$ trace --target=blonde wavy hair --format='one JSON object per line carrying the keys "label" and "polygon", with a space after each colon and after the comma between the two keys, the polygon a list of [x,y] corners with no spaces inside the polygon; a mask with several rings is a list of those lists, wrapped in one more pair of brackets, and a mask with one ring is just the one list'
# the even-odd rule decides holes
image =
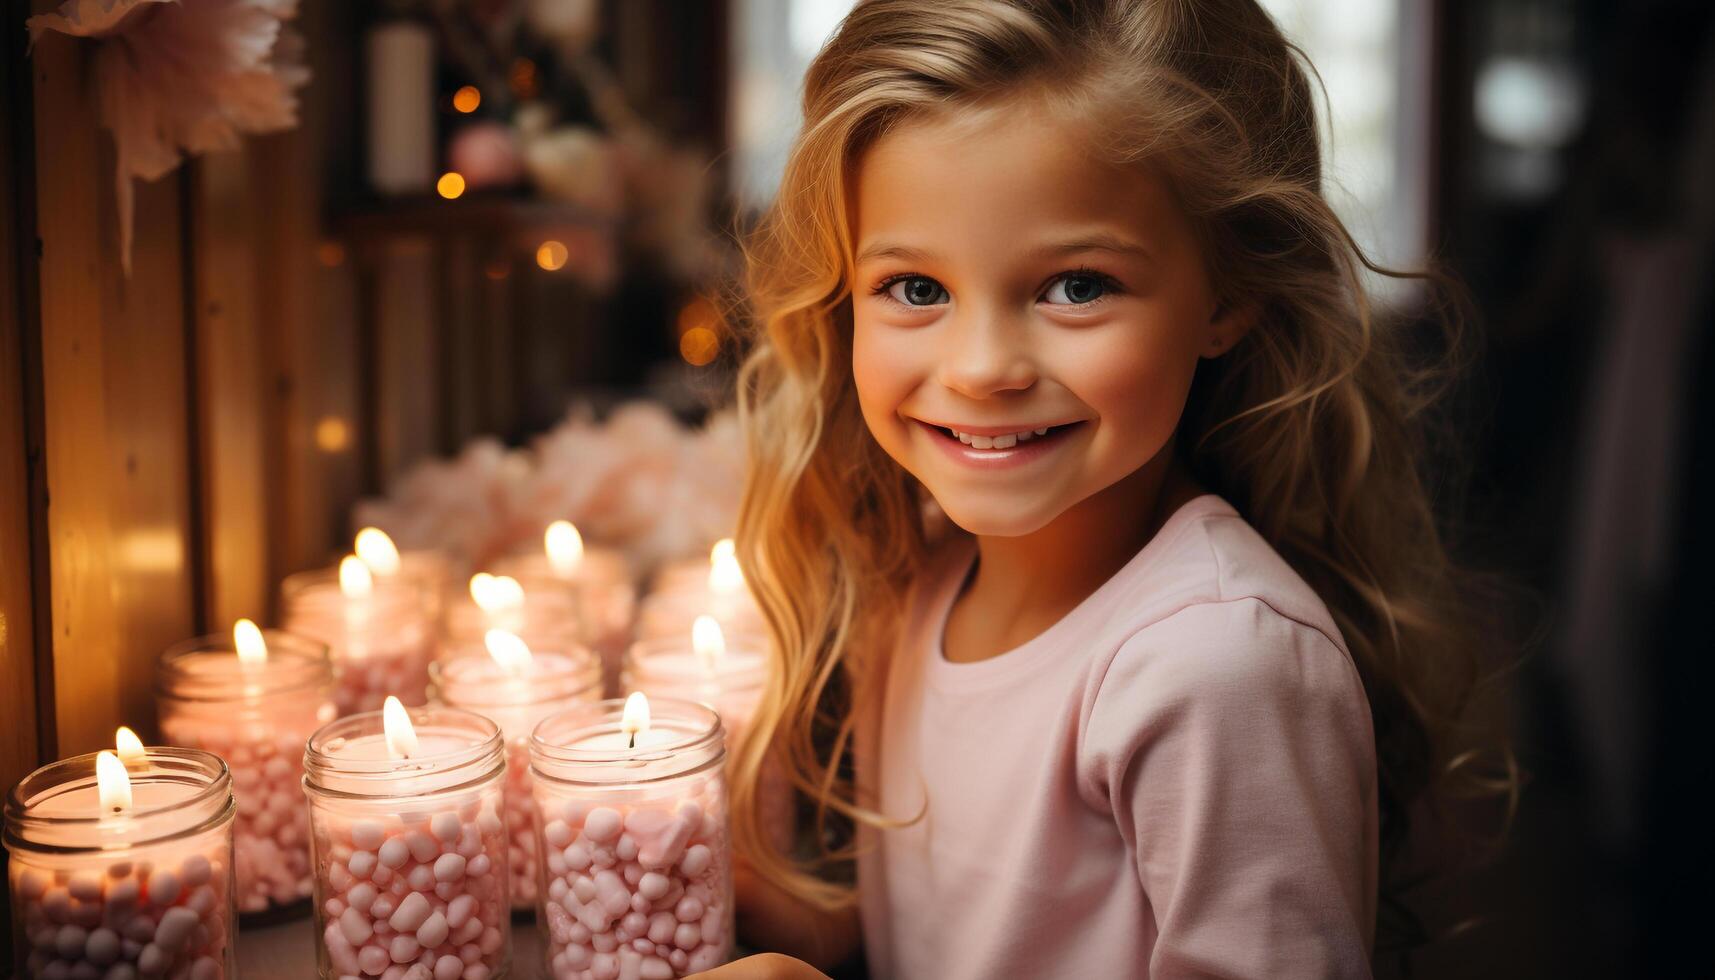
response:
{"label": "blonde wavy hair", "polygon": [[[1324,198],[1315,102],[1307,63],[1253,0],[862,0],[810,66],[803,96],[804,125],[789,158],[777,199],[745,241],[744,322],[751,348],[740,370],[739,399],[751,460],[738,529],[738,551],[775,641],[776,668],[749,738],[734,761],[734,842],[758,875],[814,905],[832,909],[852,901],[851,887],[825,872],[852,855],[823,834],[828,818],[891,825],[854,793],[849,756],[857,716],[874,706],[907,586],[928,553],[920,486],[871,438],[861,417],[851,374],[852,290],[849,177],[862,152],[902,120],[1032,96],[1091,121],[1095,152],[1163,173],[1202,236],[1211,278],[1225,303],[1255,304],[1257,324],[1229,355],[1200,363],[1176,442],[1196,479],[1231,502],[1328,604],[1361,672],[1376,723],[1384,860],[1403,841],[1407,810],[1458,762],[1452,737],[1478,676],[1478,663],[1423,473],[1423,411],[1438,392],[1438,373],[1418,368],[1401,332],[1380,326],[1365,295],[1364,270],[1399,277],[1367,260]],[[754,801],[759,775],[769,757],[814,806],[818,854],[782,855],[767,846]],[[1438,316],[1453,337],[1460,317]]]}

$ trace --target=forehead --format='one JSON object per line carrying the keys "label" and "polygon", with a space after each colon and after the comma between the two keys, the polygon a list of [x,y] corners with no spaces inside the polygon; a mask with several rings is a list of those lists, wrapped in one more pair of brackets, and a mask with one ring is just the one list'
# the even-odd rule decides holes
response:
{"label": "forehead", "polygon": [[1153,250],[1169,251],[1190,241],[1190,225],[1175,204],[1166,182],[1145,166],[1116,166],[1097,155],[1101,134],[1089,130],[1100,123],[1076,118],[1039,101],[909,118],[876,140],[858,160],[850,179],[853,206],[853,239],[858,254],[879,241],[932,251],[995,250],[1034,244],[1063,232],[1110,231],[1136,240]]}

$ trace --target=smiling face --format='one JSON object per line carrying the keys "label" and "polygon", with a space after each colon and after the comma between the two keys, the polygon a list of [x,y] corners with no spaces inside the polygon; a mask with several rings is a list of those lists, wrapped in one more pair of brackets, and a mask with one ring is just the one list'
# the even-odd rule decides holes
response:
{"label": "smiling face", "polygon": [[1180,419],[1198,359],[1228,349],[1241,331],[1235,317],[1220,315],[1191,223],[1176,206],[1164,182],[1144,171],[1108,166],[1087,153],[1088,138],[1037,103],[1026,102],[959,118],[915,120],[883,136],[862,156],[855,177],[854,380],[867,426],[887,453],[921,481],[956,524],[978,535],[1028,535],[1133,474],[1164,452]]}

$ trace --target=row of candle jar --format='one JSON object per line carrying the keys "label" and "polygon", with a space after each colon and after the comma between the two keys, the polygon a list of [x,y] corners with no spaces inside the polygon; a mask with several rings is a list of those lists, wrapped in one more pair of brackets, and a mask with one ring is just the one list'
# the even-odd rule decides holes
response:
{"label": "row of candle jar", "polygon": [[656,577],[656,587],[639,608],[630,566],[622,553],[609,549],[586,549],[574,526],[561,520],[548,527],[542,551],[508,556],[495,563],[493,572],[477,572],[462,593],[452,593],[450,564],[433,551],[398,551],[384,532],[368,527],[357,535],[354,552],[334,568],[290,576],[282,586],[286,629],[327,642],[338,667],[337,707],[342,715],[376,708],[389,693],[418,704],[438,645],[443,659],[480,647],[486,631],[499,628],[518,635],[535,647],[555,650],[573,642],[587,646],[602,658],[605,694],[620,694],[623,658],[634,634],[644,640],[687,635],[694,619],[707,614],[732,633],[760,634],[764,627],[728,540],[716,544],[706,565],[699,560],[672,563]]}
{"label": "row of candle jar", "polygon": [[[278,631],[263,631],[242,620],[231,636],[209,636],[184,643],[163,655],[158,674],[158,701],[162,733],[170,744],[210,751],[229,763],[239,812],[235,828],[237,903],[247,917],[265,917],[300,904],[312,891],[300,760],[309,735],[336,716],[330,697],[332,674],[325,647],[310,639]],[[531,908],[536,894],[536,853],[526,757],[528,735],[547,714],[601,698],[601,669],[594,656],[575,644],[558,651],[533,651],[516,635],[492,630],[485,638],[486,653],[431,664],[432,693],[438,702],[483,713],[500,727],[511,763],[504,815],[514,905]],[[625,673],[627,688],[657,697],[678,697],[707,702],[731,722],[730,737],[743,737],[761,693],[766,661],[756,640],[745,640],[729,653],[717,623],[698,620],[690,645],[663,641],[636,644]],[[789,789],[770,770],[759,798],[777,847],[789,847],[792,818]]]}
{"label": "row of candle jar", "polygon": [[[312,734],[304,750],[319,977],[495,980],[509,973],[512,900],[507,815],[510,765],[501,726],[473,712],[443,707],[409,710],[391,699],[382,710],[335,720]],[[590,701],[542,720],[530,741],[526,788],[535,819],[537,920],[545,938],[545,967],[554,978],[679,977],[723,963],[732,950],[732,887],[722,727],[714,711],[692,702]],[[228,768],[216,755],[196,749],[156,747],[136,753],[129,764],[104,751],[44,767],[17,785],[7,799],[5,841],[9,851],[18,975],[36,980],[165,976],[210,980],[233,975],[236,804]]]}

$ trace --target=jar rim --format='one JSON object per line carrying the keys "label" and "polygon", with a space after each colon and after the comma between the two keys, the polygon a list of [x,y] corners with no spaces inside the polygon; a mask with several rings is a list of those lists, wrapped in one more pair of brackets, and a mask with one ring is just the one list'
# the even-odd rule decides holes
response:
{"label": "jar rim", "polygon": [[[134,785],[145,782],[201,783],[200,787],[191,797],[152,805],[136,805],[120,816],[98,812],[88,817],[31,812],[43,801],[66,792],[88,789],[96,784],[96,751],[42,765],[8,791],[4,806],[4,845],[45,853],[69,853],[129,849],[153,845],[199,834],[237,815],[229,769],[224,759],[204,750],[165,746],[149,746],[145,748],[146,767],[128,773]],[[41,835],[89,835],[90,844],[68,844],[42,840]],[[163,827],[157,834],[143,834],[135,829],[153,824]],[[102,836],[124,829],[123,840],[102,841]],[[168,820],[174,813],[183,814],[187,822]],[[211,810],[205,817],[197,817],[203,809]]]}
{"label": "jar rim", "polygon": [[350,738],[379,735],[384,731],[382,710],[352,714],[323,725],[306,741],[304,757],[305,788],[333,796],[363,799],[400,796],[399,782],[430,780],[434,785],[414,795],[436,795],[461,789],[492,776],[505,766],[503,734],[497,723],[479,713],[453,707],[436,705],[406,709],[417,735],[461,734],[471,739],[466,745],[453,751],[413,756],[410,760],[341,758],[334,752]]}
{"label": "jar rim", "polygon": [[157,661],[156,692],[161,699],[202,703],[239,702],[333,685],[333,669],[330,648],[326,643],[300,633],[270,628],[261,631],[268,650],[268,659],[251,670],[241,670],[235,674],[210,678],[191,670],[189,665],[200,656],[236,652],[232,634],[210,634],[182,641],[168,648]]}
{"label": "jar rim", "polygon": [[650,698],[652,728],[673,728],[679,737],[649,746],[647,750],[580,748],[568,743],[591,736],[621,733],[625,699],[610,699],[577,705],[544,718],[532,732],[529,741],[532,775],[561,782],[593,784],[643,783],[680,778],[723,763],[725,755],[725,734],[719,714],[707,705],[679,698]]}
{"label": "jar rim", "polygon": [[[545,654],[559,654],[571,660],[572,666],[567,670],[538,672],[525,675],[530,684],[526,689],[532,696],[519,701],[498,695],[517,689],[504,678],[462,678],[457,675],[476,669],[486,661],[487,655],[463,655],[431,662],[429,666],[430,685],[437,698],[450,706],[476,709],[529,707],[561,700],[601,687],[602,667],[599,657],[586,647],[574,641],[567,644],[567,649],[536,651]],[[456,696],[448,697],[448,687],[463,687]]]}

